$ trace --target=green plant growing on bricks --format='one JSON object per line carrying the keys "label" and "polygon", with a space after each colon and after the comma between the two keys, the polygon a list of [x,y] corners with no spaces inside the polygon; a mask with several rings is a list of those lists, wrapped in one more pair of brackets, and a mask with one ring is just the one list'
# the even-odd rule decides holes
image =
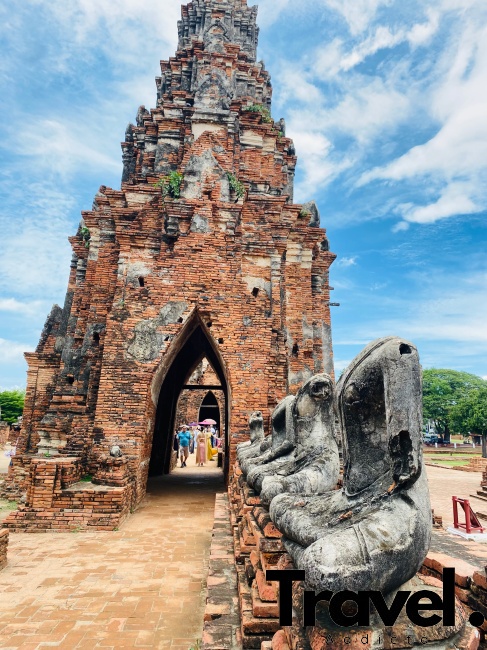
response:
{"label": "green plant growing on bricks", "polygon": [[183,174],[177,171],[173,171],[168,175],[163,177],[157,181],[153,186],[160,189],[163,198],[168,197],[176,199],[180,198],[181,191],[181,187],[183,180]]}
{"label": "green plant growing on bricks", "polygon": [[89,248],[91,239],[91,234],[89,228],[85,226],[81,226],[80,229],[79,233],[84,243],[86,248]]}
{"label": "green plant growing on bricks", "polygon": [[229,182],[230,190],[234,192],[239,200],[241,198],[245,195],[245,186],[237,178],[234,174],[228,172],[227,175]]}
{"label": "green plant growing on bricks", "polygon": [[265,123],[272,123],[272,118],[269,109],[265,106],[261,104],[252,104],[242,109],[247,112],[260,113],[262,116],[262,121]]}

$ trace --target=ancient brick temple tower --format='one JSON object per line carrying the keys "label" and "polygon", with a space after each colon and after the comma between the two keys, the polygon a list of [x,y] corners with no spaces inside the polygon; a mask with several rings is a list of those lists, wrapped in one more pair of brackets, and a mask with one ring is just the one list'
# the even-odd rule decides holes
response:
{"label": "ancient brick temple tower", "polygon": [[[71,243],[74,252],[64,308],[53,307],[35,352],[27,354],[28,384],[22,435],[5,490],[27,491],[25,508],[9,517],[10,527],[72,527],[67,508],[79,513],[77,524],[111,527],[144,495],[148,475],[167,472],[179,393],[204,357],[217,375],[225,400],[226,475],[231,473],[236,444],[245,439],[249,412],[260,408],[268,418],[277,402],[317,371],[332,371],[328,271],[333,259],[315,204],[297,205],[292,202],[296,157],[292,141],[286,137],[284,122],[271,119],[271,82],[262,62],[256,62],[257,7],[248,8],[246,0],[194,0],[182,8],[177,55],[161,65],[155,110],[138,109],[136,125],[129,125],[122,148],[124,166],[121,190],[101,187]],[[109,455],[114,444],[121,448],[121,458]]]}

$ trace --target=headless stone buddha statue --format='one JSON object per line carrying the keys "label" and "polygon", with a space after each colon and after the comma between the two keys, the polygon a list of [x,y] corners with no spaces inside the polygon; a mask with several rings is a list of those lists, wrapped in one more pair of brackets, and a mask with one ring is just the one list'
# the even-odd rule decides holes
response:
{"label": "headless stone buddha statue", "polygon": [[262,503],[269,504],[276,495],[283,493],[310,495],[317,494],[332,490],[336,487],[339,475],[339,457],[338,448],[334,435],[334,386],[331,378],[325,374],[318,374],[306,382],[298,392],[292,406],[292,413],[295,437],[295,448],[293,452],[293,467],[285,465],[275,473],[263,479],[260,496]]}
{"label": "headless stone buddha statue", "polygon": [[385,594],[393,592],[411,578],[419,569],[428,551],[431,533],[431,512],[427,480],[423,465],[421,437],[422,421],[422,401],[421,368],[416,347],[400,338],[389,337],[375,341],[364,349],[343,373],[337,386],[337,404],[344,441],[344,484],[341,490],[316,496],[280,494],[271,501],[270,512],[272,520],[284,536],[283,541],[297,568],[306,571],[306,585],[316,591],[378,590]]}
{"label": "headless stone buddha statue", "polygon": [[249,427],[250,439],[247,441],[237,445],[237,457],[240,463],[242,463],[244,459],[250,459],[260,454],[261,445],[264,439],[264,434],[263,415],[261,411],[254,411],[249,418]]}
{"label": "headless stone buddha statue", "polygon": [[294,401],[294,396],[287,396],[274,409],[271,420],[271,433],[261,445],[260,454],[256,457],[244,460],[241,464],[242,471],[250,486],[260,490],[262,481],[267,472],[263,467],[271,465],[269,473],[273,472],[284,464],[292,461],[292,454],[295,444],[292,417],[292,405]]}

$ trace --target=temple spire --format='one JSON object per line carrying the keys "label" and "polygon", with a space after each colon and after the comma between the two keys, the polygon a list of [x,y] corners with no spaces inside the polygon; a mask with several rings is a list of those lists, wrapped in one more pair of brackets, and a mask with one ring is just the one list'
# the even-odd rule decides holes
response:
{"label": "temple spire", "polygon": [[249,62],[255,62],[259,30],[256,24],[257,16],[257,7],[248,7],[246,0],[195,0],[182,7],[182,18],[178,24],[179,42],[178,49],[183,50],[191,47],[193,41],[203,42],[206,51],[211,51],[224,53],[226,44],[239,45],[246,55]]}

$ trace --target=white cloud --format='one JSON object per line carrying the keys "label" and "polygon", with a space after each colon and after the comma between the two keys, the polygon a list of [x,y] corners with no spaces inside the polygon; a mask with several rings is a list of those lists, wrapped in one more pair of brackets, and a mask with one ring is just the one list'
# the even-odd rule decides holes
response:
{"label": "white cloud", "polygon": [[63,0],[27,0],[27,4],[42,7],[50,16],[52,23],[69,33],[70,38],[61,40],[62,49],[58,53],[66,61],[75,56],[89,57],[91,48],[85,48],[96,40],[96,47],[101,49],[113,60],[119,63],[134,65],[140,60],[141,52],[158,47],[162,50],[163,46],[169,46],[174,50],[177,42],[176,22],[180,17],[181,0],[145,0],[142,4],[137,0],[118,0],[115,8],[113,0],[78,0],[74,3]]}
{"label": "white cloud", "polygon": [[9,196],[7,179],[0,187],[4,196],[8,196],[9,200],[1,209],[0,216],[2,231],[2,255],[0,255],[0,290],[5,298],[13,295],[18,300],[19,296],[34,296],[41,300],[54,295],[63,295],[69,271],[71,249],[66,236],[73,234],[73,225],[69,217],[70,212],[76,204],[75,199],[50,182],[34,182],[30,185],[28,194],[14,188]]}
{"label": "white cloud", "polygon": [[6,312],[23,316],[31,317],[46,313],[48,305],[45,301],[40,300],[36,300],[25,302],[20,301],[15,298],[0,298],[0,312]]}
{"label": "white cloud", "polygon": [[[467,346],[472,355],[478,354],[482,355],[487,353],[487,329],[484,324],[487,320],[487,272],[481,272],[455,275],[437,272],[433,274],[427,272],[410,278],[409,285],[417,288],[414,299],[393,297],[390,302],[390,310],[401,314],[400,317],[384,319],[380,325],[381,332],[401,331],[414,340],[438,342],[449,341],[454,345]],[[388,303],[383,301],[384,309],[389,309]]]}
{"label": "white cloud", "polygon": [[390,49],[407,42],[413,48],[426,45],[437,32],[440,24],[440,16],[439,11],[427,10],[427,21],[416,23],[411,27],[402,27],[393,29],[390,25],[378,25],[373,32],[369,33],[361,40],[349,42],[341,38],[336,38],[332,41],[320,46],[316,51],[313,57],[313,70],[316,76],[322,79],[335,79],[338,75],[351,71],[371,56],[385,49]]}
{"label": "white cloud", "polygon": [[23,353],[31,349],[29,345],[16,342],[0,338],[0,363],[7,362],[19,362],[23,361]]}
{"label": "white cloud", "polygon": [[392,0],[324,0],[325,4],[329,7],[342,15],[346,21],[352,35],[358,34],[366,30],[375,17],[380,7],[392,4]]}
{"label": "white cloud", "polygon": [[352,360],[352,359],[343,360],[341,359],[336,359],[334,362],[334,367],[337,380],[342,371],[346,369],[350,364]]}
{"label": "white cloud", "polygon": [[416,206],[408,205],[403,207],[403,217],[407,222],[423,224],[432,223],[442,219],[454,216],[472,214],[481,212],[484,208],[475,204],[472,200],[469,195],[473,190],[471,184],[457,183],[446,186],[438,200],[425,206]]}
{"label": "white cloud", "polygon": [[357,264],[357,258],[356,256],[354,257],[343,257],[341,258],[336,262],[337,266],[346,267],[356,266]]}
{"label": "white cloud", "polygon": [[394,233],[404,232],[408,230],[410,228],[410,224],[404,221],[398,223],[393,226],[392,231]]}
{"label": "white cloud", "polygon": [[440,122],[440,127],[435,135],[425,143],[411,148],[407,153],[388,164],[364,173],[359,180],[358,186],[362,186],[374,180],[390,180],[398,182],[424,179],[424,183],[442,186],[434,201],[427,205],[417,205],[405,206],[404,216],[407,221],[427,223],[458,214],[472,214],[485,210],[487,206],[487,118],[487,86],[484,81],[487,76],[487,29],[483,26],[477,27],[467,24],[463,29],[459,29],[460,35],[453,52],[445,53],[439,65],[440,70],[446,71],[437,83],[433,85],[426,97],[431,102],[431,117]]}
{"label": "white cloud", "polygon": [[96,122],[92,122],[91,129],[73,120],[67,123],[52,119],[42,119],[38,120],[30,120],[28,124],[17,137],[17,153],[35,159],[35,166],[38,171],[43,168],[50,173],[54,173],[62,177],[67,177],[87,166],[93,171],[97,169],[107,172],[122,172],[121,157],[113,158],[105,153],[103,145],[105,138],[96,126]]}

